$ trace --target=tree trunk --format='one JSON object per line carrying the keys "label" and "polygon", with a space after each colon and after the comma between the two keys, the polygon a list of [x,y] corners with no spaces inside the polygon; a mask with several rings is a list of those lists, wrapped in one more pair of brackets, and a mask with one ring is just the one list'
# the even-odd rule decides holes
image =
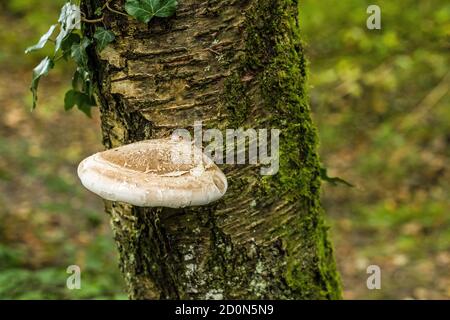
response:
{"label": "tree trunk", "polygon": [[[277,175],[261,176],[259,167],[254,165],[220,165],[228,179],[229,187],[225,196],[214,205],[186,209],[140,208],[120,203],[106,203],[107,211],[111,217],[112,225],[120,256],[120,265],[132,299],[333,299],[341,297],[340,285],[320,203],[320,176],[316,129],[312,122],[306,91],[307,72],[298,23],[298,3],[294,0],[180,0],[176,16],[166,19],[155,18],[147,25],[109,11],[105,13],[104,25],[116,34],[116,41],[100,54],[90,53],[98,85],[104,146],[110,148],[145,139],[168,137],[175,128],[192,129],[194,121],[201,120],[205,128],[280,128],[280,168]],[[104,1],[84,0],[83,9],[91,18]],[[124,1],[113,1],[110,6],[123,11]],[[92,33],[92,27],[84,32]]]}

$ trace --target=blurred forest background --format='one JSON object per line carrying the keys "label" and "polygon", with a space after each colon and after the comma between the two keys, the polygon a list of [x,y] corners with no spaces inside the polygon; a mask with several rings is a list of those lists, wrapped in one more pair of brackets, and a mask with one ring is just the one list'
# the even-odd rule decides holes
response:
{"label": "blurred forest background", "polygon": [[[366,30],[366,8],[372,1],[303,0],[300,18],[310,63],[310,89],[311,103],[321,139],[321,157],[331,176],[338,176],[354,184],[354,188],[324,184],[323,198],[344,286],[344,297],[348,299],[450,299],[450,104],[448,92],[450,81],[450,3],[444,0],[414,1],[375,1],[382,9],[382,31]],[[69,64],[57,67],[41,84],[38,109],[31,114],[31,97],[28,89],[32,68],[44,57],[45,52],[27,56],[23,54],[25,48],[35,43],[57,18],[63,0],[9,0],[0,3],[0,298],[5,299],[126,299],[126,293],[118,270],[116,251],[102,201],[82,188],[76,175],[76,166],[82,158],[102,149],[98,113],[90,119],[76,109],[65,113],[63,106],[64,91],[68,88],[73,67]],[[66,289],[66,267],[74,263],[82,268],[82,290]],[[366,267],[372,264],[380,265],[382,272],[382,290],[366,289]]]}

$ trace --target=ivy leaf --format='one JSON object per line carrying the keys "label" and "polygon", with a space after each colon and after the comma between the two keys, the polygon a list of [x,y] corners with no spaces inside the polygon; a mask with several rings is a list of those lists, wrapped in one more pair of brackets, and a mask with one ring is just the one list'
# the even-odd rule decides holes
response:
{"label": "ivy leaf", "polygon": [[97,48],[99,52],[100,52],[106,48],[106,46],[115,40],[115,36],[114,33],[101,27],[98,27],[95,32],[94,37],[96,40]]}
{"label": "ivy leaf", "polygon": [[53,33],[57,25],[55,24],[56,25],[52,25],[49,29],[40,39],[37,44],[34,45],[29,47],[25,50],[26,55],[27,54],[34,51],[42,49],[46,44]]}
{"label": "ivy leaf", "polygon": [[55,53],[59,50],[64,39],[75,29],[80,29],[81,22],[80,13],[80,9],[76,4],[66,3],[62,8],[58,21],[60,24],[61,29],[56,39],[55,44]]}
{"label": "ivy leaf", "polygon": [[97,7],[94,13],[96,16],[101,16],[102,14],[102,7],[98,7],[98,9]]}
{"label": "ivy leaf", "polygon": [[86,93],[91,96],[92,94],[93,96],[93,90],[94,88],[92,84],[92,72],[83,67],[77,67],[77,68],[72,79],[72,85],[73,89],[78,90],[79,90]]}
{"label": "ivy leaf", "polygon": [[96,105],[95,104],[92,97],[91,97],[85,93],[74,90],[70,90],[66,93],[64,101],[64,107],[66,111],[70,110],[71,109],[76,105],[80,111],[81,110],[84,113],[89,117],[91,117],[91,108]]}
{"label": "ivy leaf", "polygon": [[73,89],[77,89],[79,88],[79,84],[81,79],[80,71],[77,69],[79,68],[77,68],[72,78],[72,87]]}
{"label": "ivy leaf", "polygon": [[61,45],[61,49],[63,53],[63,57],[67,60],[67,59],[71,54],[71,49],[74,44],[80,44],[81,40],[81,38],[78,34],[74,33],[70,33],[62,42]]}
{"label": "ivy leaf", "polygon": [[172,16],[175,13],[178,3],[176,0],[149,0],[147,1],[153,2],[156,9],[154,16],[163,18]]}
{"label": "ivy leaf", "polygon": [[352,184],[338,177],[329,177],[326,168],[321,167],[320,170],[320,175],[321,179],[330,183],[334,186],[341,184],[345,185],[349,187],[355,187]]}
{"label": "ivy leaf", "polygon": [[178,4],[176,0],[127,0],[125,7],[125,11],[140,22],[148,23],[154,16],[159,17],[168,17],[172,16],[175,12]]}
{"label": "ivy leaf", "polygon": [[32,109],[35,109],[37,101],[37,91],[39,83],[41,77],[47,75],[49,71],[53,68],[54,64],[53,59],[52,61],[49,57],[45,57],[39,64],[35,69],[34,67],[31,85],[31,89],[33,96],[33,104]]}
{"label": "ivy leaf", "polygon": [[71,46],[71,56],[78,65],[82,67],[87,66],[88,62],[88,56],[86,50],[87,47],[91,44],[91,40],[87,38],[83,38],[80,43],[76,43]]}

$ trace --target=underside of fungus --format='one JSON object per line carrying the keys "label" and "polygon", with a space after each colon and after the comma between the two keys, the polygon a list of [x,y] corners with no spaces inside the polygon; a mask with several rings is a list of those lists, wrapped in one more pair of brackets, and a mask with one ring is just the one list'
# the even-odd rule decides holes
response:
{"label": "underside of fungus", "polygon": [[216,166],[210,158],[203,154],[202,150],[196,147],[189,142],[164,139],[155,139],[130,144],[95,154],[82,161],[78,168],[78,174],[83,185],[89,190],[105,199],[113,201],[119,201],[142,207],[165,207],[176,208],[205,205],[217,200],[223,196],[227,189],[227,179],[220,169]]}

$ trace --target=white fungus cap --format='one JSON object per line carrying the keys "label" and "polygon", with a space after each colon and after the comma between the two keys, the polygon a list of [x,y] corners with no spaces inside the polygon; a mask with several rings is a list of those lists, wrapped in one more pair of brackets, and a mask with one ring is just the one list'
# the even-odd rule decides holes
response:
{"label": "white fungus cap", "polygon": [[78,175],[83,185],[89,190],[105,199],[113,201],[119,201],[142,207],[165,207],[176,208],[205,205],[217,200],[223,196],[227,189],[227,179],[221,170],[198,148],[186,141],[178,141],[166,139],[155,139],[130,144],[95,154],[82,161],[78,168]]}

